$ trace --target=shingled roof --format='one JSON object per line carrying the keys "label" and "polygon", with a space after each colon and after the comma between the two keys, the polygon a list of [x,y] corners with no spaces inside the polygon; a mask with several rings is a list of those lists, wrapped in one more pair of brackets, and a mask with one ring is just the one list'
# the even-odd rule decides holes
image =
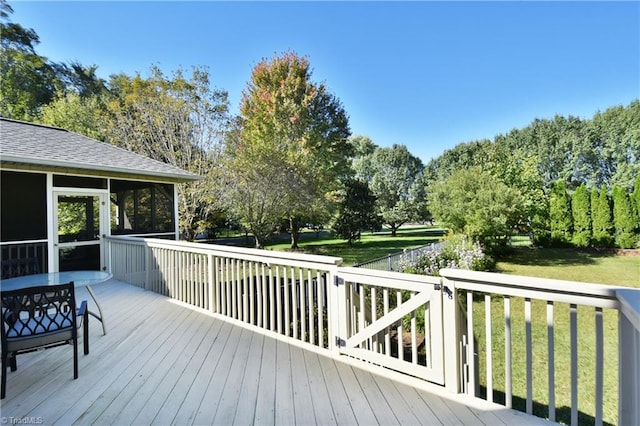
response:
{"label": "shingled roof", "polygon": [[162,162],[145,157],[107,143],[101,142],[67,130],[43,125],[13,120],[0,117],[0,163],[4,166],[12,165],[24,168],[84,173],[115,177],[146,177],[175,182],[198,180],[199,176]]}

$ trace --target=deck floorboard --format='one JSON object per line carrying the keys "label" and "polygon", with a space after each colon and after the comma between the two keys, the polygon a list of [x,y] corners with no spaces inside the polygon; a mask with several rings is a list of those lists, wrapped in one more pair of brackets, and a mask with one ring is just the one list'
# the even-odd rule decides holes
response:
{"label": "deck floorboard", "polygon": [[299,424],[345,425],[356,424],[541,424],[543,420],[475,400],[398,382],[326,355],[247,328],[174,302],[169,298],[114,280],[93,287],[102,306],[107,323],[107,334],[103,336],[101,324],[92,317],[90,321],[90,355],[84,356],[79,343],[79,379],[73,380],[71,347],[62,347],[18,356],[18,371],[8,373],[7,396],[0,404],[2,418],[8,423],[19,423],[21,419],[38,419],[41,424],[80,425],[125,424],[258,424],[262,425]]}

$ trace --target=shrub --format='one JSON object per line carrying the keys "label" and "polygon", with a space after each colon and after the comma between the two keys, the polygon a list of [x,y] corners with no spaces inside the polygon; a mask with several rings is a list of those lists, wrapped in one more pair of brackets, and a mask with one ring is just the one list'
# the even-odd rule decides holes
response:
{"label": "shrub", "polygon": [[592,222],[593,236],[592,244],[597,247],[609,247],[613,245],[613,226],[610,200],[607,194],[607,188],[603,185],[599,191],[595,188],[592,190],[591,199]]}
{"label": "shrub", "polygon": [[623,248],[633,248],[635,244],[636,240],[634,233],[635,224],[634,215],[629,196],[625,189],[618,186],[613,187],[613,213],[615,232],[615,242],[618,247]]}
{"label": "shrub", "polygon": [[571,209],[573,217],[573,236],[572,241],[575,246],[580,247],[586,247],[590,245],[592,232],[591,215],[591,209],[589,197],[586,186],[583,182],[575,191],[571,198]]}
{"label": "shrub", "polygon": [[399,263],[399,267],[402,272],[424,275],[439,276],[439,270],[443,268],[464,269],[480,271],[484,271],[492,269],[495,265],[494,259],[487,255],[484,251],[481,245],[477,242],[472,242],[466,235],[454,235],[440,245],[435,245],[420,255],[413,261],[408,257],[402,257]]}
{"label": "shrub", "polygon": [[571,240],[573,229],[573,223],[569,199],[567,195],[565,181],[559,180],[553,185],[550,197],[550,214],[551,238],[553,246],[567,246]]}

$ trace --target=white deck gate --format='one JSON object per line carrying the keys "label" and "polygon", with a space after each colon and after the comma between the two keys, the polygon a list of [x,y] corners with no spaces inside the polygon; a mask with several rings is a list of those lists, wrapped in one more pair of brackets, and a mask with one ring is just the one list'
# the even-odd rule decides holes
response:
{"label": "white deck gate", "polygon": [[338,293],[346,299],[340,305],[342,310],[341,315],[340,335],[337,343],[341,354],[439,384],[444,384],[443,357],[442,287],[439,278],[342,267],[337,272]]}

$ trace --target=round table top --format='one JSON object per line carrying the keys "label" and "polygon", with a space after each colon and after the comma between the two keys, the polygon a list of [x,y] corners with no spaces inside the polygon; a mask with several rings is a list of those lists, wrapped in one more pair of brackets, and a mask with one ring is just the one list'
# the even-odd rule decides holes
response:
{"label": "round table top", "polygon": [[0,283],[1,290],[6,291],[20,289],[30,287],[49,285],[57,285],[67,283],[73,281],[75,286],[83,286],[100,283],[111,278],[112,274],[102,271],[92,271],[85,270],[81,271],[68,271],[29,275],[2,280]]}

